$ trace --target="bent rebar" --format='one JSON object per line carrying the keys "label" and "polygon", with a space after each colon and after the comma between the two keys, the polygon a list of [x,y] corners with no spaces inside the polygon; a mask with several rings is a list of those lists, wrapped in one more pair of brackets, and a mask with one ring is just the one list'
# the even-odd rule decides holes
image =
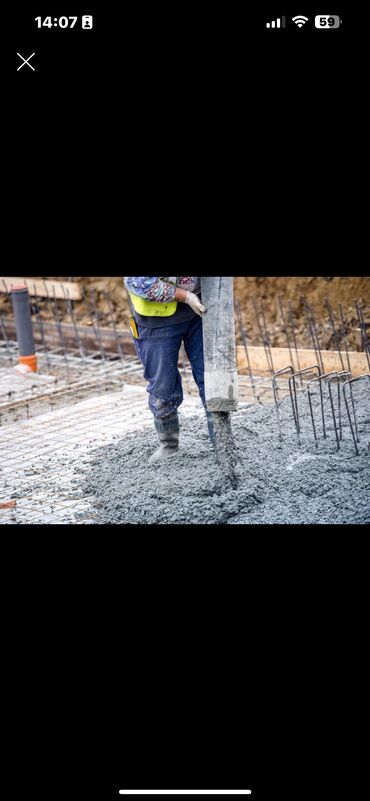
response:
{"label": "bent rebar", "polygon": [[359,455],[359,451],[357,445],[359,441],[358,435],[357,422],[355,423],[356,429],[356,436],[353,426],[349,409],[349,407],[346,395],[346,388],[349,384],[352,388],[352,384],[358,381],[365,379],[370,379],[370,373],[368,374],[364,374],[360,376],[356,377],[344,382],[343,387],[343,394],[345,402],[348,417],[351,431],[356,453],[357,457]]}
{"label": "bent rebar", "polygon": [[[313,373],[316,369],[319,377],[320,375],[320,368],[318,364],[306,368],[294,373],[288,380],[294,420],[297,433],[299,447],[301,445],[300,434],[299,413],[298,409],[297,392],[296,382],[295,381],[296,377],[300,376],[302,381],[302,375],[309,373]],[[293,383],[293,393],[292,390],[292,381]]]}
{"label": "bent rebar", "polygon": [[[342,439],[341,407],[340,396],[340,377],[351,376],[351,374],[347,371],[342,371],[337,373],[328,379],[328,385],[329,395],[332,412],[335,434],[336,435],[337,449],[338,451],[340,448],[340,442]],[[335,411],[331,387],[331,385],[334,380],[337,380],[338,409],[339,431],[339,435],[338,432]]]}
{"label": "bent rebar", "polygon": [[325,422],[324,406],[324,402],[322,388],[322,381],[337,373],[336,371],[332,371],[310,380],[307,385],[308,395],[311,418],[314,434],[316,447],[318,447],[316,432],[316,429],[314,421],[312,402],[311,395],[311,389],[310,385],[315,382],[319,382],[321,408],[323,428],[323,436],[325,440],[327,438]]}
{"label": "bent rebar", "polygon": [[278,376],[288,372],[295,373],[293,368],[290,364],[288,367],[280,369],[280,370],[274,373],[272,383],[274,399],[277,416],[278,420],[279,436],[279,440],[282,441],[282,437],[281,422],[279,410],[278,390],[277,379]]}

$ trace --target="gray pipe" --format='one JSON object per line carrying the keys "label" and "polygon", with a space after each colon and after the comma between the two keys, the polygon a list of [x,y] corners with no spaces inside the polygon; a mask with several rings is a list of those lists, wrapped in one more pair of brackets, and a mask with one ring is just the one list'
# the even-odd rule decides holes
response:
{"label": "gray pipe", "polygon": [[201,277],[201,284],[202,301],[208,310],[203,319],[204,360],[205,364],[205,389],[207,409],[212,412],[229,412],[238,409],[238,378],[236,360],[236,346],[234,316],[233,277]]}
{"label": "gray pipe", "polygon": [[35,353],[35,349],[29,300],[29,293],[27,287],[21,286],[11,288],[11,298],[15,319],[16,331],[20,357],[20,361],[27,362],[27,357],[32,357],[36,360]]}
{"label": "gray pipe", "polygon": [[201,292],[202,302],[207,308],[207,312],[203,317],[203,331],[205,378],[205,390],[208,426],[211,440],[214,446],[217,460],[220,466],[224,482],[230,481],[233,488],[238,486],[238,477],[235,469],[239,460],[231,428],[230,412],[238,409],[238,377],[236,359],[236,347],[234,317],[233,277],[201,277]]}

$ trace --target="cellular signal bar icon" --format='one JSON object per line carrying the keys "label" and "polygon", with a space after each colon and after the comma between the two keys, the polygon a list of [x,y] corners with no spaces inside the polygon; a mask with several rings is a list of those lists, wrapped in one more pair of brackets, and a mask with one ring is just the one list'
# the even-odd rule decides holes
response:
{"label": "cellular signal bar icon", "polygon": [[285,28],[286,26],[286,17],[282,15],[282,18],[277,18],[275,22],[275,20],[266,23],[266,28]]}

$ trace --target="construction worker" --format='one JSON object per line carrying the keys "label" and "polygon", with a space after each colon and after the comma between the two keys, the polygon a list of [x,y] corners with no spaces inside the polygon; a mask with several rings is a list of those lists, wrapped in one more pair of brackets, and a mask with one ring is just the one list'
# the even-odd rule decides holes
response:
{"label": "construction worker", "polygon": [[[194,379],[198,387],[200,397],[206,410],[204,379],[204,365],[202,319],[207,310],[200,300],[200,277],[124,277],[124,283],[129,294],[131,310],[130,326],[137,354],[144,367],[144,377],[148,380],[149,406],[154,416],[154,423],[161,444],[148,461],[156,461],[175,454],[179,447],[179,427],[178,408],[183,401],[182,381],[178,368],[178,360],[182,341],[190,362]],[[208,427],[212,443],[214,444],[213,430],[211,424],[211,417],[207,414]]]}

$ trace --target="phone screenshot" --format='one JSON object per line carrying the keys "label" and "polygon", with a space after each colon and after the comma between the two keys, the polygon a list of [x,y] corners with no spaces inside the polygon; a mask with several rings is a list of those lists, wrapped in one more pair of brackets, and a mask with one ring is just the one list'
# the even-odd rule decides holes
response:
{"label": "phone screenshot", "polygon": [[[11,598],[22,597],[16,633],[22,653],[15,666],[20,725],[17,782],[43,796],[111,801],[139,796],[246,796],[252,801],[330,797],[334,787],[348,788],[345,759],[338,746],[339,763],[328,754],[329,726],[339,726],[333,688],[339,657],[323,690],[321,670],[338,611],[344,629],[349,613],[340,609],[348,574],[340,537],[370,521],[368,472],[370,353],[370,282],[357,267],[355,238],[347,244],[346,133],[353,86],[349,72],[353,14],[342,2],[216,3],[159,1],[111,2],[14,3],[11,65],[14,108],[10,121],[15,150],[12,254],[0,277],[0,522],[9,554],[4,571],[13,566]],[[142,277],[142,270],[172,271],[194,265],[203,277]],[[321,600],[321,569],[331,598]]]}

